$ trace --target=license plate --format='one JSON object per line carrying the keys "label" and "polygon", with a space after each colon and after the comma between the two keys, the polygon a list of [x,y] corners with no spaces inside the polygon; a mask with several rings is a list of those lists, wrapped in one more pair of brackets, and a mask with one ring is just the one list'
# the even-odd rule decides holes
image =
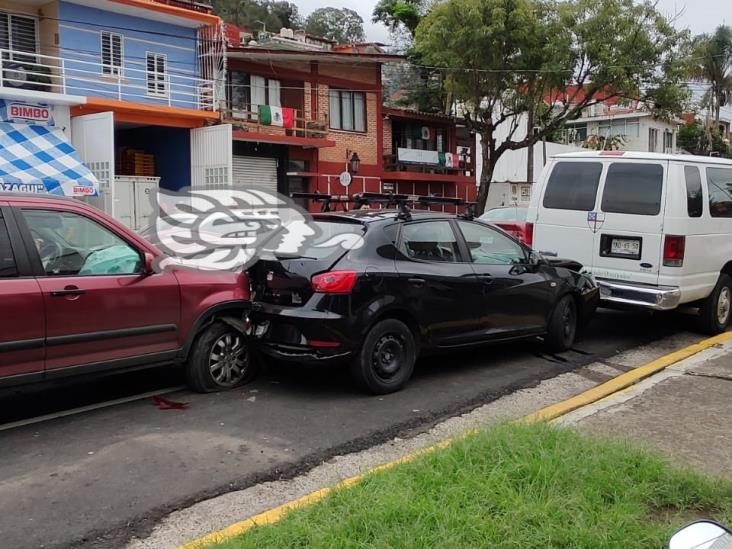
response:
{"label": "license plate", "polygon": [[614,255],[624,255],[637,257],[640,252],[640,241],[638,240],[619,239],[613,238],[611,242],[611,248],[610,253]]}

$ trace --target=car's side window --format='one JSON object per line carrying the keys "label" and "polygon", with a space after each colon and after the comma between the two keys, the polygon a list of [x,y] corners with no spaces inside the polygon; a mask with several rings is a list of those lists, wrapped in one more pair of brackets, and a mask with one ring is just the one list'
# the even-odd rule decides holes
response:
{"label": "car's side window", "polygon": [[701,217],[703,212],[703,201],[701,177],[699,168],[695,166],[685,166],[684,168],[687,196],[687,212],[689,217]]}
{"label": "car's side window", "polygon": [[60,211],[25,209],[22,214],[30,231],[46,275],[51,276],[80,276],[137,274],[141,272],[142,264],[141,256],[138,251],[112,232],[85,216],[70,212]]}
{"label": "car's side window", "polygon": [[728,218],[732,217],[732,169],[718,168],[706,168],[709,196],[709,203],[710,213],[712,217],[717,217]]}
{"label": "car's side window", "polygon": [[448,221],[430,221],[405,224],[402,228],[401,235],[401,241],[402,251],[410,258],[426,261],[439,262],[459,262],[459,256],[457,239]]}
{"label": "car's side window", "polygon": [[526,261],[526,255],[523,248],[508,237],[495,230],[476,223],[465,221],[457,221],[470,252],[472,262],[477,264],[500,265],[507,265],[523,263]]}
{"label": "car's side window", "polygon": [[0,278],[16,277],[18,274],[15,258],[12,249],[9,235],[5,221],[1,211],[0,214]]}

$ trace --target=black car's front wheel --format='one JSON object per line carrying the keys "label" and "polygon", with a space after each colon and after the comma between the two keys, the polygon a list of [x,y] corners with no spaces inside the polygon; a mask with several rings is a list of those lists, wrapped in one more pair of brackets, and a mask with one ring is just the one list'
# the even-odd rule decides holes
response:
{"label": "black car's front wheel", "polygon": [[545,339],[545,343],[548,349],[553,352],[561,352],[570,349],[574,343],[577,331],[578,319],[576,304],[571,295],[566,295],[559,300],[550,318],[547,328],[547,333]]}
{"label": "black car's front wheel", "polygon": [[416,346],[412,332],[405,324],[398,320],[388,319],[376,323],[367,334],[360,352],[355,356],[351,366],[351,372],[355,381],[364,388],[375,394],[385,394],[397,391],[403,387],[412,375],[416,358]]}

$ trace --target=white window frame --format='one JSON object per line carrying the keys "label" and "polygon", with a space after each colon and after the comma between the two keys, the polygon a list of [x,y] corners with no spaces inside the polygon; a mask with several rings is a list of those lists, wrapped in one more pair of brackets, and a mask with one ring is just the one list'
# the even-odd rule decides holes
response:
{"label": "white window frame", "polygon": [[[150,97],[165,98],[169,98],[169,91],[167,55],[155,52],[146,51],[145,58],[145,79],[146,95]],[[148,67],[149,60],[152,55],[154,61],[155,71],[150,71]],[[161,72],[157,70],[158,62],[162,58],[164,70]],[[150,86],[151,82],[154,83],[154,91],[151,91]],[[162,83],[163,88],[160,92],[158,85]]]}
{"label": "white window frame", "polygon": [[[7,23],[8,49],[12,52],[9,56],[8,59],[12,61],[29,62],[29,57],[33,58],[32,62],[36,62],[36,56],[39,52],[40,45],[39,28],[39,22],[38,17],[28,14],[13,13],[5,10],[0,10],[0,13],[7,15]],[[19,18],[33,21],[34,29],[34,52],[21,52],[13,48],[12,22],[10,20],[14,18]]]}
{"label": "white window frame", "polygon": [[[108,31],[100,31],[100,57],[101,71],[103,76],[119,77],[123,77],[124,53],[124,34]],[[113,37],[119,37],[119,64],[115,65],[115,54],[113,46]],[[110,63],[105,63],[104,58],[105,37],[109,42],[109,52]]]}

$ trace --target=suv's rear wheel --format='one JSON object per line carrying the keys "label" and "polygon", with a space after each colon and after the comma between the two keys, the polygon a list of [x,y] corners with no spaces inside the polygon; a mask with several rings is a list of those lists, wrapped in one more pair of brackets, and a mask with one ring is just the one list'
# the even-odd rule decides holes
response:
{"label": "suv's rear wheel", "polygon": [[416,359],[416,347],[413,334],[409,328],[402,322],[394,319],[388,319],[379,322],[370,330],[359,353],[354,359],[351,366],[351,372],[354,380],[366,389],[375,394],[384,394],[394,392],[402,388],[411,377]]}
{"label": "suv's rear wheel", "polygon": [[221,322],[215,322],[209,326],[200,334],[195,343],[186,367],[186,379],[191,388],[196,391],[205,393],[230,389],[249,381],[254,375],[254,368],[245,340],[245,336],[233,327]]}
{"label": "suv's rear wheel", "polygon": [[708,298],[702,304],[699,314],[699,328],[705,333],[712,335],[720,333],[725,331],[729,323],[732,309],[732,278],[725,274],[721,274],[716,286]]}
{"label": "suv's rear wheel", "polygon": [[545,339],[545,344],[550,351],[555,352],[561,352],[570,349],[575,340],[577,329],[578,318],[576,305],[572,296],[566,295],[559,300],[550,318]]}

